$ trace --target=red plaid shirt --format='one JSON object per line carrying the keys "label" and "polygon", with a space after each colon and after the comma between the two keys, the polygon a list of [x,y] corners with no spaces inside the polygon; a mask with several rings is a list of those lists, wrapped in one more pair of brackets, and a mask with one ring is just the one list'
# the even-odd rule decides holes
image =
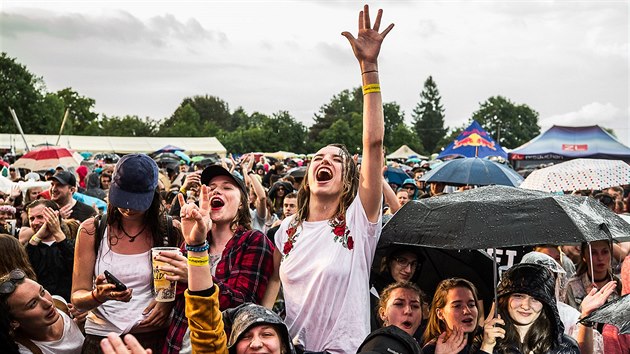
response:
{"label": "red plaid shirt", "polygon": [[[265,293],[268,281],[273,269],[273,255],[274,247],[267,237],[261,232],[257,230],[247,230],[239,228],[231,240],[226,245],[216,269],[216,273],[213,277],[213,282],[219,286],[220,311],[235,307],[245,302],[260,303]],[[185,315],[185,304],[184,291],[188,285],[178,283],[177,296],[175,302],[172,320],[169,328],[166,342],[162,354],[176,354],[180,351],[183,338],[188,327],[188,320]]]}

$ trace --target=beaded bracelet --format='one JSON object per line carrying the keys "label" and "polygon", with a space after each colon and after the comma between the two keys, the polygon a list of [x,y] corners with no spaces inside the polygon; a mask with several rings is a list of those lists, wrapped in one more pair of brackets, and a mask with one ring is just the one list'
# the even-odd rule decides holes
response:
{"label": "beaded bracelet", "polygon": [[363,86],[363,94],[365,95],[371,93],[377,93],[381,92],[379,84],[368,84]]}
{"label": "beaded bracelet", "polygon": [[204,241],[204,243],[200,245],[190,245],[186,244],[186,250],[189,252],[201,252],[208,251],[209,247],[209,245],[207,241]]}

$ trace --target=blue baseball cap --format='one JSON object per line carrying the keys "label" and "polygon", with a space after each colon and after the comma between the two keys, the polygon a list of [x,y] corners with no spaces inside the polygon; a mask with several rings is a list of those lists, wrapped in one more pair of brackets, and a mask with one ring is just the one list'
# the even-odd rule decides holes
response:
{"label": "blue baseball cap", "polygon": [[158,167],[155,161],[145,154],[130,154],[123,156],[117,163],[112,178],[112,182],[109,191],[109,201],[114,207],[142,211],[148,210],[151,205],[158,183]]}

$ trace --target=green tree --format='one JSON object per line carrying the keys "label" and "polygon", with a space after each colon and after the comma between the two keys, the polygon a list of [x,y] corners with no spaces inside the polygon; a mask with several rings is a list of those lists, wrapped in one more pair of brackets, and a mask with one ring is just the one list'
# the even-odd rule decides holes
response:
{"label": "green tree", "polygon": [[[45,123],[42,127],[44,129],[39,132],[45,134],[57,135],[59,132],[65,111],[65,103],[56,93],[47,93],[44,97],[41,103],[41,116]],[[67,134],[66,128],[64,130],[63,134]],[[69,126],[67,122],[65,126]]]}
{"label": "green tree", "polygon": [[69,112],[68,118],[64,128],[63,134],[74,135],[87,135],[89,128],[98,118],[98,114],[92,111],[95,104],[95,100],[91,98],[83,96],[70,88],[64,88],[64,89],[57,91],[56,94],[64,103]]}
{"label": "green tree", "polygon": [[190,136],[197,137],[202,136],[203,132],[201,128],[199,113],[189,104],[178,107],[171,117],[162,123],[159,128],[158,135],[175,137]]}
{"label": "green tree", "polygon": [[404,124],[404,111],[401,112],[400,105],[395,102],[383,103],[384,119],[384,146],[389,150],[399,148],[394,146],[398,143],[393,141],[393,134],[396,129],[398,129],[399,125]]}
{"label": "green tree", "polygon": [[[330,143],[343,143],[347,145],[349,149],[356,144],[356,137],[346,138],[336,141],[331,139],[334,134],[328,133],[324,138],[320,135],[332,128],[332,125],[341,120],[345,121],[352,130],[352,134],[359,134],[359,148],[361,145],[360,141],[362,129],[362,119],[356,119],[362,117],[363,103],[363,95],[361,87],[357,87],[350,90],[343,90],[338,94],[333,96],[329,103],[322,106],[319,111],[314,117],[314,124],[310,127],[308,132],[309,142],[308,151],[314,151]],[[404,113],[396,102],[387,102],[383,104],[385,136],[384,146],[391,146],[390,136],[396,126],[404,121]]]}
{"label": "green tree", "polygon": [[363,105],[363,96],[360,86],[351,90],[344,90],[332,98],[331,101],[320,108],[319,113],[315,114],[314,119],[314,123],[309,130],[309,139],[313,142],[320,142],[319,136],[322,132],[327,131],[333,124],[339,120],[344,120],[349,124],[353,114],[361,114]]}
{"label": "green tree", "polygon": [[420,138],[424,148],[424,152],[429,153],[435,152],[438,147],[438,143],[442,138],[446,134],[447,130],[444,126],[444,109],[441,103],[441,98],[439,91],[435,82],[430,75],[424,83],[424,87],[420,95],[421,99],[414,109],[412,115],[414,119],[413,123],[415,131]]}
{"label": "green tree", "polygon": [[537,112],[525,104],[515,104],[505,97],[499,96],[489,97],[485,102],[480,103],[480,107],[472,116],[502,147],[511,148],[515,148],[525,143],[540,134],[540,127],[538,124],[538,112]]}
{"label": "green tree", "polygon": [[394,151],[403,145],[407,145],[413,150],[419,153],[423,153],[423,147],[422,143],[420,139],[415,132],[406,125],[404,123],[400,123],[395,127],[390,135],[391,145],[388,145],[387,148],[388,154]]}
{"label": "green tree", "polygon": [[103,116],[99,123],[100,127],[100,131],[102,135],[111,136],[120,136],[139,137],[154,136],[158,128],[158,124],[146,116],[143,120],[137,116],[127,115],[123,117],[113,116],[111,117]]}
{"label": "green tree", "polygon": [[229,131],[234,131],[242,122],[233,120],[234,116],[230,112],[228,103],[215,96],[206,95],[200,96],[199,95],[191,98],[185,98],[179,106],[182,107],[189,105],[198,113],[199,117],[200,129],[210,123],[214,126]]}
{"label": "green tree", "polygon": [[358,113],[354,113],[349,123],[347,120],[341,119],[336,121],[327,129],[320,133],[315,150],[320,148],[329,144],[337,143],[344,144],[350,153],[361,153],[362,141],[362,115]]}
{"label": "green tree", "polygon": [[46,123],[45,118],[42,114],[42,102],[44,97],[42,93],[45,89],[43,79],[34,75],[23,65],[17,62],[14,58],[10,58],[4,51],[0,56],[0,131],[7,133],[18,133],[18,130],[10,113],[9,106],[14,110],[19,120],[25,134],[34,134],[43,133],[46,129]]}

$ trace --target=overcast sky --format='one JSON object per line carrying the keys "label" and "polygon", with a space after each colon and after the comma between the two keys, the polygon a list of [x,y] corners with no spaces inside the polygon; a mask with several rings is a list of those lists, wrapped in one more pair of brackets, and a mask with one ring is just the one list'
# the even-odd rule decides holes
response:
{"label": "overcast sky", "polygon": [[[311,126],[313,114],[339,91],[361,85],[358,66],[346,39],[339,34],[345,30],[357,32],[357,15],[363,3],[355,1],[255,1],[180,1],[2,0],[0,16],[0,48],[43,78],[50,92],[68,87],[96,100],[96,112],[110,115],[135,115],[160,119],[170,116],[185,97],[207,94],[217,96],[229,103],[231,110],[241,106],[249,113],[256,111],[269,114],[285,109],[307,126]],[[539,112],[543,130],[553,125],[599,125],[612,129],[623,143],[630,146],[628,34],[630,30],[628,1],[487,1],[395,1],[367,2],[373,9],[384,8],[384,25],[394,22],[396,26],[386,39],[382,49],[379,65],[384,100],[400,103],[410,123],[412,110],[417,103],[424,80],[432,74],[442,97],[448,127],[461,126],[487,97],[502,95],[519,104],[526,104]]]}

